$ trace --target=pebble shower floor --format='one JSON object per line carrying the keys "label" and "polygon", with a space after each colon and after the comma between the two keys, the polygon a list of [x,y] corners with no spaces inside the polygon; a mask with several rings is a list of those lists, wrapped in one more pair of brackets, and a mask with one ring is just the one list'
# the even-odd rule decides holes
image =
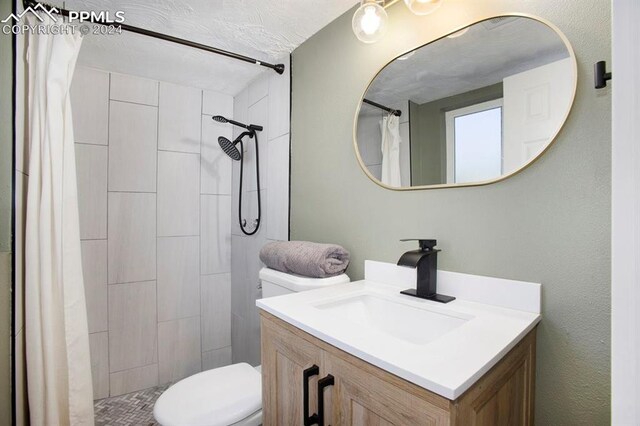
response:
{"label": "pebble shower floor", "polygon": [[133,425],[140,426],[155,426],[159,424],[153,419],[153,407],[156,400],[170,385],[165,385],[140,391],[96,401],[94,405],[95,425],[98,426],[129,426]]}

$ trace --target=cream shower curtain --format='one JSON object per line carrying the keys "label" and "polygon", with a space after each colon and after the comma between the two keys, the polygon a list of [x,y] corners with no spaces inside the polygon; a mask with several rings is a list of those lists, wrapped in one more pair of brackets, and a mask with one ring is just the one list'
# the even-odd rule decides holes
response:
{"label": "cream shower curtain", "polygon": [[[25,251],[25,320],[28,396],[31,425],[93,425],[93,398],[86,309],[81,262],[74,145],[69,90],[81,40],[80,34],[29,34],[28,39],[29,125],[30,158],[27,203]],[[31,21],[30,25],[66,25],[47,18],[45,22]]]}
{"label": "cream shower curtain", "polygon": [[381,180],[384,184],[395,187],[401,187],[400,154],[400,144],[401,140],[399,132],[399,117],[393,114],[389,114],[380,121],[382,140],[381,146],[382,154],[382,165]]}

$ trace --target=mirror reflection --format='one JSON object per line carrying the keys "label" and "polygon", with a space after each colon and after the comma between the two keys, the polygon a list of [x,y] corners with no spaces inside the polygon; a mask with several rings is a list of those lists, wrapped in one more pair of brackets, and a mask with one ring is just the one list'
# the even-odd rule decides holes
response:
{"label": "mirror reflection", "polygon": [[551,142],[562,125],[572,104],[576,81],[574,60],[560,34],[545,24],[532,18],[505,16],[482,21],[397,58],[380,71],[366,91],[357,117],[356,130],[356,144],[362,165],[379,182],[392,187],[407,187],[485,183],[513,173],[538,157]]}

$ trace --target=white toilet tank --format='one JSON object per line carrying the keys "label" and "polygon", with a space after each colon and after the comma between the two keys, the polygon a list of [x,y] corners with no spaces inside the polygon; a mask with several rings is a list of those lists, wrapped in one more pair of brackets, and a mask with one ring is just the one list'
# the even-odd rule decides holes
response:
{"label": "white toilet tank", "polygon": [[261,281],[263,298],[278,296],[286,294],[316,289],[333,285],[346,283],[350,282],[350,278],[345,274],[335,276],[326,278],[311,278],[293,274],[289,274],[268,268],[262,268],[259,273],[259,277]]}

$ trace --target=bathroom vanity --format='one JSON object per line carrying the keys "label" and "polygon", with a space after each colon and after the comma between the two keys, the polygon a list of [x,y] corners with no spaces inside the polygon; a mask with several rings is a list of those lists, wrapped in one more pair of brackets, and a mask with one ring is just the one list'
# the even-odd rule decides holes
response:
{"label": "bathroom vanity", "polygon": [[260,300],[262,335],[263,411],[265,425],[525,425],[533,424],[536,328],[540,318],[540,284],[529,283],[438,271],[439,288],[458,298],[447,305],[401,295],[399,291],[415,280],[415,270],[384,263],[367,261],[364,280],[308,292]]}

